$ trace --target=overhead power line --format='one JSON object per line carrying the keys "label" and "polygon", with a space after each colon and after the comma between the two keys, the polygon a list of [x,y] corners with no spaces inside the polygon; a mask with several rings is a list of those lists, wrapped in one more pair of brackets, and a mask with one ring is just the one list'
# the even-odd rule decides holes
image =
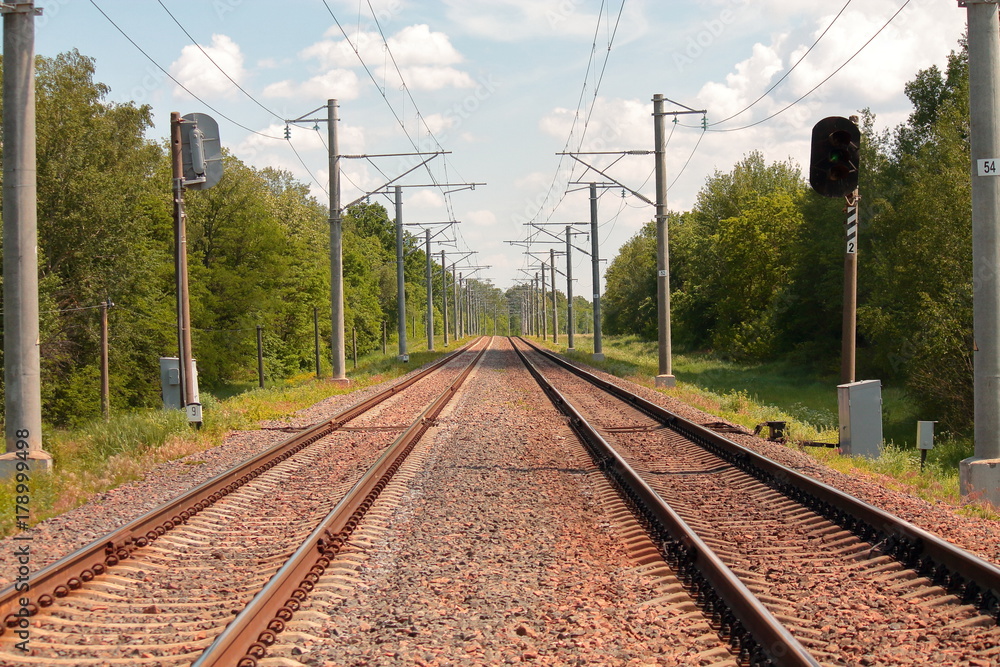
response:
{"label": "overhead power line", "polygon": [[793,65],[769,88],[756,99],[744,108],[728,117],[710,124],[712,126],[726,122],[744,113],[753,107],[762,100],[786,79],[809,54],[823,38],[833,26],[851,3],[852,0],[847,1],[833,19],[813,43]]}
{"label": "overhead power line", "polygon": [[768,121],[783,113],[797,104],[817,90],[851,62],[895,19],[910,2],[912,0],[905,0],[903,4],[889,18],[877,31],[842,64],[826,77],[812,88],[798,98],[781,109],[766,117],[753,123],[743,126],[735,128],[713,129],[707,129],[711,132],[733,132],[748,129]]}
{"label": "overhead power line", "polygon": [[116,29],[141,53],[158,69],[178,86],[210,110],[222,118],[239,127],[251,133],[271,139],[279,140],[282,138],[268,135],[248,127],[240,123],[214,107],[193,92],[172,75],[155,60],[143,49],[99,6],[95,0],[90,0],[91,3],[105,18]]}

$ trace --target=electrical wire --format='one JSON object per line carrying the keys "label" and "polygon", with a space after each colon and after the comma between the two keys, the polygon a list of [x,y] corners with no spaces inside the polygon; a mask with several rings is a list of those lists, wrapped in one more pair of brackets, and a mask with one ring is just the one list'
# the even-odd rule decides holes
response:
{"label": "electrical wire", "polygon": [[329,192],[327,188],[325,188],[313,174],[292,143],[288,140],[288,144],[291,149],[300,163],[307,172],[315,184],[329,197]]}
{"label": "electrical wire", "polygon": [[283,121],[282,117],[264,105],[232,78],[193,37],[161,0],[156,1],[181,30],[210,62],[241,92],[259,107],[269,114]]}
{"label": "electrical wire", "polygon": [[[710,132],[732,132],[745,130],[768,121],[783,113],[797,104],[814,92],[828,81],[857,57],[908,5],[911,0],[906,0],[876,32],[873,36],[866,41],[861,47],[842,64],[815,86],[797,99],[769,116],[753,123],[737,128],[709,129]],[[695,127],[697,126],[686,126],[684,127]]]}
{"label": "electrical wire", "polygon": [[198,96],[180,82],[158,63],[144,50],[120,27],[108,15],[94,0],[90,0],[91,4],[141,53],[157,68],[177,85],[209,109],[221,117],[240,128],[257,135],[272,139],[280,140],[282,138],[269,135],[263,133],[252,129],[240,123],[217,109]]}
{"label": "electrical wire", "polygon": [[793,65],[783,74],[781,78],[757,98],[743,109],[728,117],[710,124],[712,126],[724,123],[742,114],[750,109],[762,100],[786,79],[808,55],[823,38],[833,26],[851,3],[852,0],[847,1],[833,19],[813,43]]}
{"label": "electrical wire", "polygon": [[[282,116],[267,107],[258,100],[229,75],[221,65],[204,49],[161,0],[157,0],[158,3],[168,15],[188,38],[211,63],[239,90],[259,107],[269,114],[282,121],[286,120]],[[299,161],[309,174],[312,179],[313,183],[328,195],[328,191],[313,175],[291,142],[290,138],[286,139]]]}
{"label": "electrical wire", "polygon": [[679,172],[667,187],[667,193],[671,189],[684,172],[693,157],[706,133],[708,130],[703,130],[689,156]]}

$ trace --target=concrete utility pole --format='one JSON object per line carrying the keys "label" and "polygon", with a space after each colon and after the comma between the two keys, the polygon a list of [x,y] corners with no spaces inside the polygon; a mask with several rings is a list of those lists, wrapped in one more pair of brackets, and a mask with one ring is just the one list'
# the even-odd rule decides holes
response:
{"label": "concrete utility pole", "polygon": [[558,318],[557,299],[556,280],[555,253],[554,249],[550,248],[550,265],[552,302],[552,313],[553,343],[558,343]]}
{"label": "concrete utility pole", "polygon": [[541,331],[543,340],[547,340],[548,334],[547,292],[546,279],[546,263],[543,262],[541,266],[541,314],[542,324]]}
{"label": "concrete utility pole", "polygon": [[606,358],[603,353],[602,340],[601,305],[600,272],[598,221],[598,203],[596,187],[596,183],[589,183],[590,197],[591,229],[592,282],[593,286],[593,360],[602,361]]}
{"label": "concrete utility pole", "polygon": [[457,262],[452,265],[453,300],[454,306],[453,326],[454,328],[454,339],[456,342],[460,339],[459,330],[460,311],[459,294],[459,286],[457,278]]}
{"label": "concrete utility pole", "polygon": [[467,320],[465,316],[464,305],[464,281],[463,272],[458,273],[458,284],[456,300],[456,309],[457,321],[456,323],[459,333],[456,338],[464,338],[467,333]]}
{"label": "concrete utility pole", "polygon": [[5,414],[5,454],[0,457],[0,476],[11,477],[24,470],[26,461],[31,470],[44,471],[52,469],[52,457],[42,448],[40,372],[36,191],[36,170],[34,36],[34,17],[41,12],[30,2],[5,3],[0,10],[3,15],[3,107],[5,111],[3,126],[3,279]]}
{"label": "concrete utility pole", "polygon": [[402,362],[408,362],[406,316],[404,249],[403,219],[402,208],[402,189],[399,185],[394,187],[395,205],[396,254],[397,292],[397,300],[398,360]]}
{"label": "concrete utility pole", "polygon": [[449,344],[448,331],[448,300],[447,281],[446,252],[442,248],[441,253],[442,266],[441,271],[441,287],[443,310],[443,343],[446,348]]}
{"label": "concrete utility pole", "polygon": [[573,303],[573,299],[572,256],[571,252],[572,244],[572,226],[567,225],[565,230],[566,236],[566,254],[567,268],[566,272],[567,284],[567,328],[568,350],[574,350],[574,335],[575,323]]}
{"label": "concrete utility pole", "polygon": [[655,387],[672,387],[676,385],[676,380],[672,372],[669,266],[669,247],[667,217],[666,133],[665,128],[664,95],[656,94],[653,99],[654,104],[655,182],[656,195],[655,212],[655,220],[657,236],[657,289],[659,352],[659,373],[655,379]]}
{"label": "concrete utility pole", "polygon": [[343,275],[341,201],[340,182],[340,161],[337,126],[338,122],[338,104],[336,99],[329,99],[327,105],[327,115],[329,150],[330,235],[331,305],[331,347],[333,371],[332,380],[336,383],[347,383],[346,372],[345,325]]}
{"label": "concrete utility pole", "polygon": [[433,286],[431,246],[431,235],[429,229],[425,229],[426,284],[427,302],[426,328],[428,345],[428,351],[434,351],[434,330],[433,297]]}
{"label": "concrete utility pole", "polygon": [[960,462],[960,492],[964,499],[986,501],[1000,508],[1000,427],[1000,285],[998,279],[1000,248],[1000,121],[997,114],[1000,107],[1000,33],[996,0],[959,0],[959,6],[967,8],[971,132],[974,330],[974,456]]}

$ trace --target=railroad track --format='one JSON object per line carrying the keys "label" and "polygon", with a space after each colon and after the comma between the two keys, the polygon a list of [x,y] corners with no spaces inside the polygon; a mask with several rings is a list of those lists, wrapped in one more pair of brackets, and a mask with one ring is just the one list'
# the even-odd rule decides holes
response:
{"label": "railroad track", "polygon": [[1000,590],[1000,569],[900,519],[766,459],[572,365],[521,340],[522,358],[557,403],[646,525],[659,550],[690,587],[703,608],[744,661],[757,665],[934,664],[974,658],[990,665],[1000,660],[1000,630],[997,625]]}
{"label": "railroad track", "polygon": [[380,393],[312,427],[32,575],[30,592],[19,592],[14,585],[0,592],[4,634],[0,638],[0,665],[252,665],[295,612],[331,556],[335,555],[412,447],[468,375],[490,343],[487,338],[446,358]]}

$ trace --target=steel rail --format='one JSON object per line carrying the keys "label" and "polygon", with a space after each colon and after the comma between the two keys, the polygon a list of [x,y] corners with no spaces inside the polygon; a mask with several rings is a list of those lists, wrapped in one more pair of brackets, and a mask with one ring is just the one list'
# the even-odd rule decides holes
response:
{"label": "steel rail", "polygon": [[192,665],[192,667],[255,667],[286,626],[342,547],[347,544],[351,534],[414,447],[472,372],[491,344],[487,343],[463,372],[387,449],[380,458],[336,505],[271,579]]}
{"label": "steel rail", "polygon": [[[570,425],[590,449],[599,466],[633,502],[635,507],[649,523],[650,535],[664,556],[673,560],[683,559],[688,570],[678,576],[690,575],[692,566],[718,597],[718,602],[706,599],[711,594],[700,586],[696,586],[705,612],[719,619],[741,656],[756,664],[771,664],[781,667],[818,667],[819,663],[810,654],[685,522],[634,470],[561,393],[550,383],[517,346],[512,345],[522,361],[556,407],[568,417]],[[719,608],[719,602],[733,617],[727,619],[725,610]]]}
{"label": "steel rail", "polygon": [[473,346],[476,340],[440,359],[406,379],[279,443],[205,482],[186,493],[154,509],[59,560],[33,573],[19,574],[16,582],[0,590],[0,633],[23,623],[25,616],[33,616],[43,607],[47,607],[120,562],[128,558],[134,550],[145,546],[271,468],[339,428],[344,424],[434,372]]}
{"label": "steel rail", "polygon": [[590,373],[525,340],[524,342],[552,361],[622,400],[715,453],[778,491],[808,507],[875,546],[878,551],[889,555],[959,595],[965,603],[974,604],[1000,623],[1000,567],[961,548],[903,519],[830,486],[771,460],[710,430]]}

